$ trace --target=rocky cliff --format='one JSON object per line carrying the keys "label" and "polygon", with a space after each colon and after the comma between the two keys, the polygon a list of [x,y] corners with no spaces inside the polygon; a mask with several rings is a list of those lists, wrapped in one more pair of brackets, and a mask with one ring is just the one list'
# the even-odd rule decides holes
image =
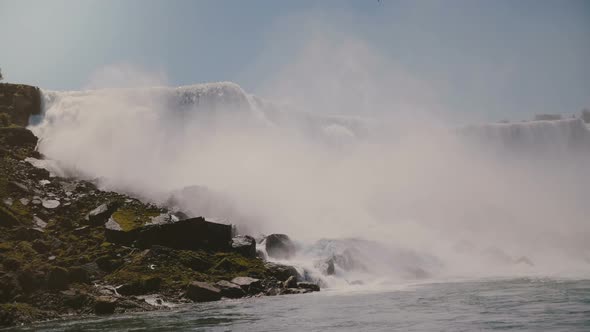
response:
{"label": "rocky cliff", "polygon": [[101,191],[91,182],[53,176],[43,169],[35,167],[43,157],[36,151],[37,139],[26,127],[31,115],[40,114],[41,108],[39,88],[23,85],[0,84],[0,327],[67,315],[86,314],[103,314],[162,309],[172,302],[205,301],[246,296],[304,293],[318,288],[296,282],[300,277],[295,269],[275,264],[269,264],[256,257],[255,240],[245,235],[232,239],[232,226],[209,222],[202,218],[185,219],[185,215],[114,192]]}

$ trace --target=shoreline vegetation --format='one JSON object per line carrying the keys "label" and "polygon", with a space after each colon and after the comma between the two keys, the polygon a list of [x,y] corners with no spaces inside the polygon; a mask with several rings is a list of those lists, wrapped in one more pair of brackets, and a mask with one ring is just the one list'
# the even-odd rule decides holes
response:
{"label": "shoreline vegetation", "polygon": [[[97,315],[165,309],[172,303],[186,303],[252,296],[295,294],[319,291],[318,285],[304,281],[295,268],[265,261],[264,254],[256,251],[256,239],[246,235],[235,235],[231,225],[213,223],[201,218],[189,218],[181,212],[143,202],[127,195],[99,190],[93,183],[77,179],[51,176],[49,172],[32,164],[44,158],[36,149],[38,139],[26,128],[30,116],[41,113],[41,91],[33,86],[0,83],[0,328],[38,321],[83,315]],[[265,241],[267,251],[284,255],[294,248],[287,235],[273,234]]]}

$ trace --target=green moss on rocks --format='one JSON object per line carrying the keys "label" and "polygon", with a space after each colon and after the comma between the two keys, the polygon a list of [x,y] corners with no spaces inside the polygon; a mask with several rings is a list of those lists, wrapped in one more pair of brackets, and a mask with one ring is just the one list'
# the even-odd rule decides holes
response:
{"label": "green moss on rocks", "polygon": [[121,227],[122,231],[130,231],[138,228],[144,225],[150,221],[152,217],[160,216],[161,210],[157,208],[143,209],[136,206],[127,206],[121,208],[114,213],[112,217]]}

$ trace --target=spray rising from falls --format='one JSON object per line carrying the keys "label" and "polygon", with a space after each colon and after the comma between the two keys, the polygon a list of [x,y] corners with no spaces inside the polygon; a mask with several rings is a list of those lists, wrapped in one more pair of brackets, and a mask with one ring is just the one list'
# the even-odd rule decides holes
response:
{"label": "spray rising from falls", "polygon": [[316,275],[329,264],[334,264],[334,276],[323,277],[330,286],[357,280],[394,281],[421,278],[465,277],[525,274],[570,274],[589,270],[590,254],[587,198],[590,193],[588,128],[579,120],[489,125],[455,129],[428,122],[394,118],[389,120],[317,115],[309,112],[290,111],[250,95],[233,83],[214,83],[175,88],[116,89],[73,92],[44,91],[45,113],[32,121],[31,129],[41,138],[39,149],[48,159],[45,163],[55,174],[95,179],[103,188],[132,194],[197,215],[235,223],[241,232],[252,234],[286,233],[298,241],[298,254],[288,259]]}

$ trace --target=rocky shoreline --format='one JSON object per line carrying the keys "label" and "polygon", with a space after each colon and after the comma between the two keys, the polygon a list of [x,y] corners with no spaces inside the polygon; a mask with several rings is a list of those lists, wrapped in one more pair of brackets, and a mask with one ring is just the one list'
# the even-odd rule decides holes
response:
{"label": "rocky shoreline", "polygon": [[[164,309],[171,303],[186,303],[252,296],[295,294],[319,291],[319,286],[305,281],[294,267],[267,262],[256,250],[256,241],[248,235],[235,235],[231,225],[214,223],[201,218],[190,218],[179,211],[173,211],[118,193],[99,190],[92,182],[52,176],[46,170],[36,167],[43,158],[36,150],[37,139],[26,127],[29,117],[40,112],[41,98],[39,88],[24,85],[0,84],[0,327],[76,315],[107,314]],[[294,247],[286,235],[274,234],[265,241],[267,252],[277,258],[287,258]]]}

